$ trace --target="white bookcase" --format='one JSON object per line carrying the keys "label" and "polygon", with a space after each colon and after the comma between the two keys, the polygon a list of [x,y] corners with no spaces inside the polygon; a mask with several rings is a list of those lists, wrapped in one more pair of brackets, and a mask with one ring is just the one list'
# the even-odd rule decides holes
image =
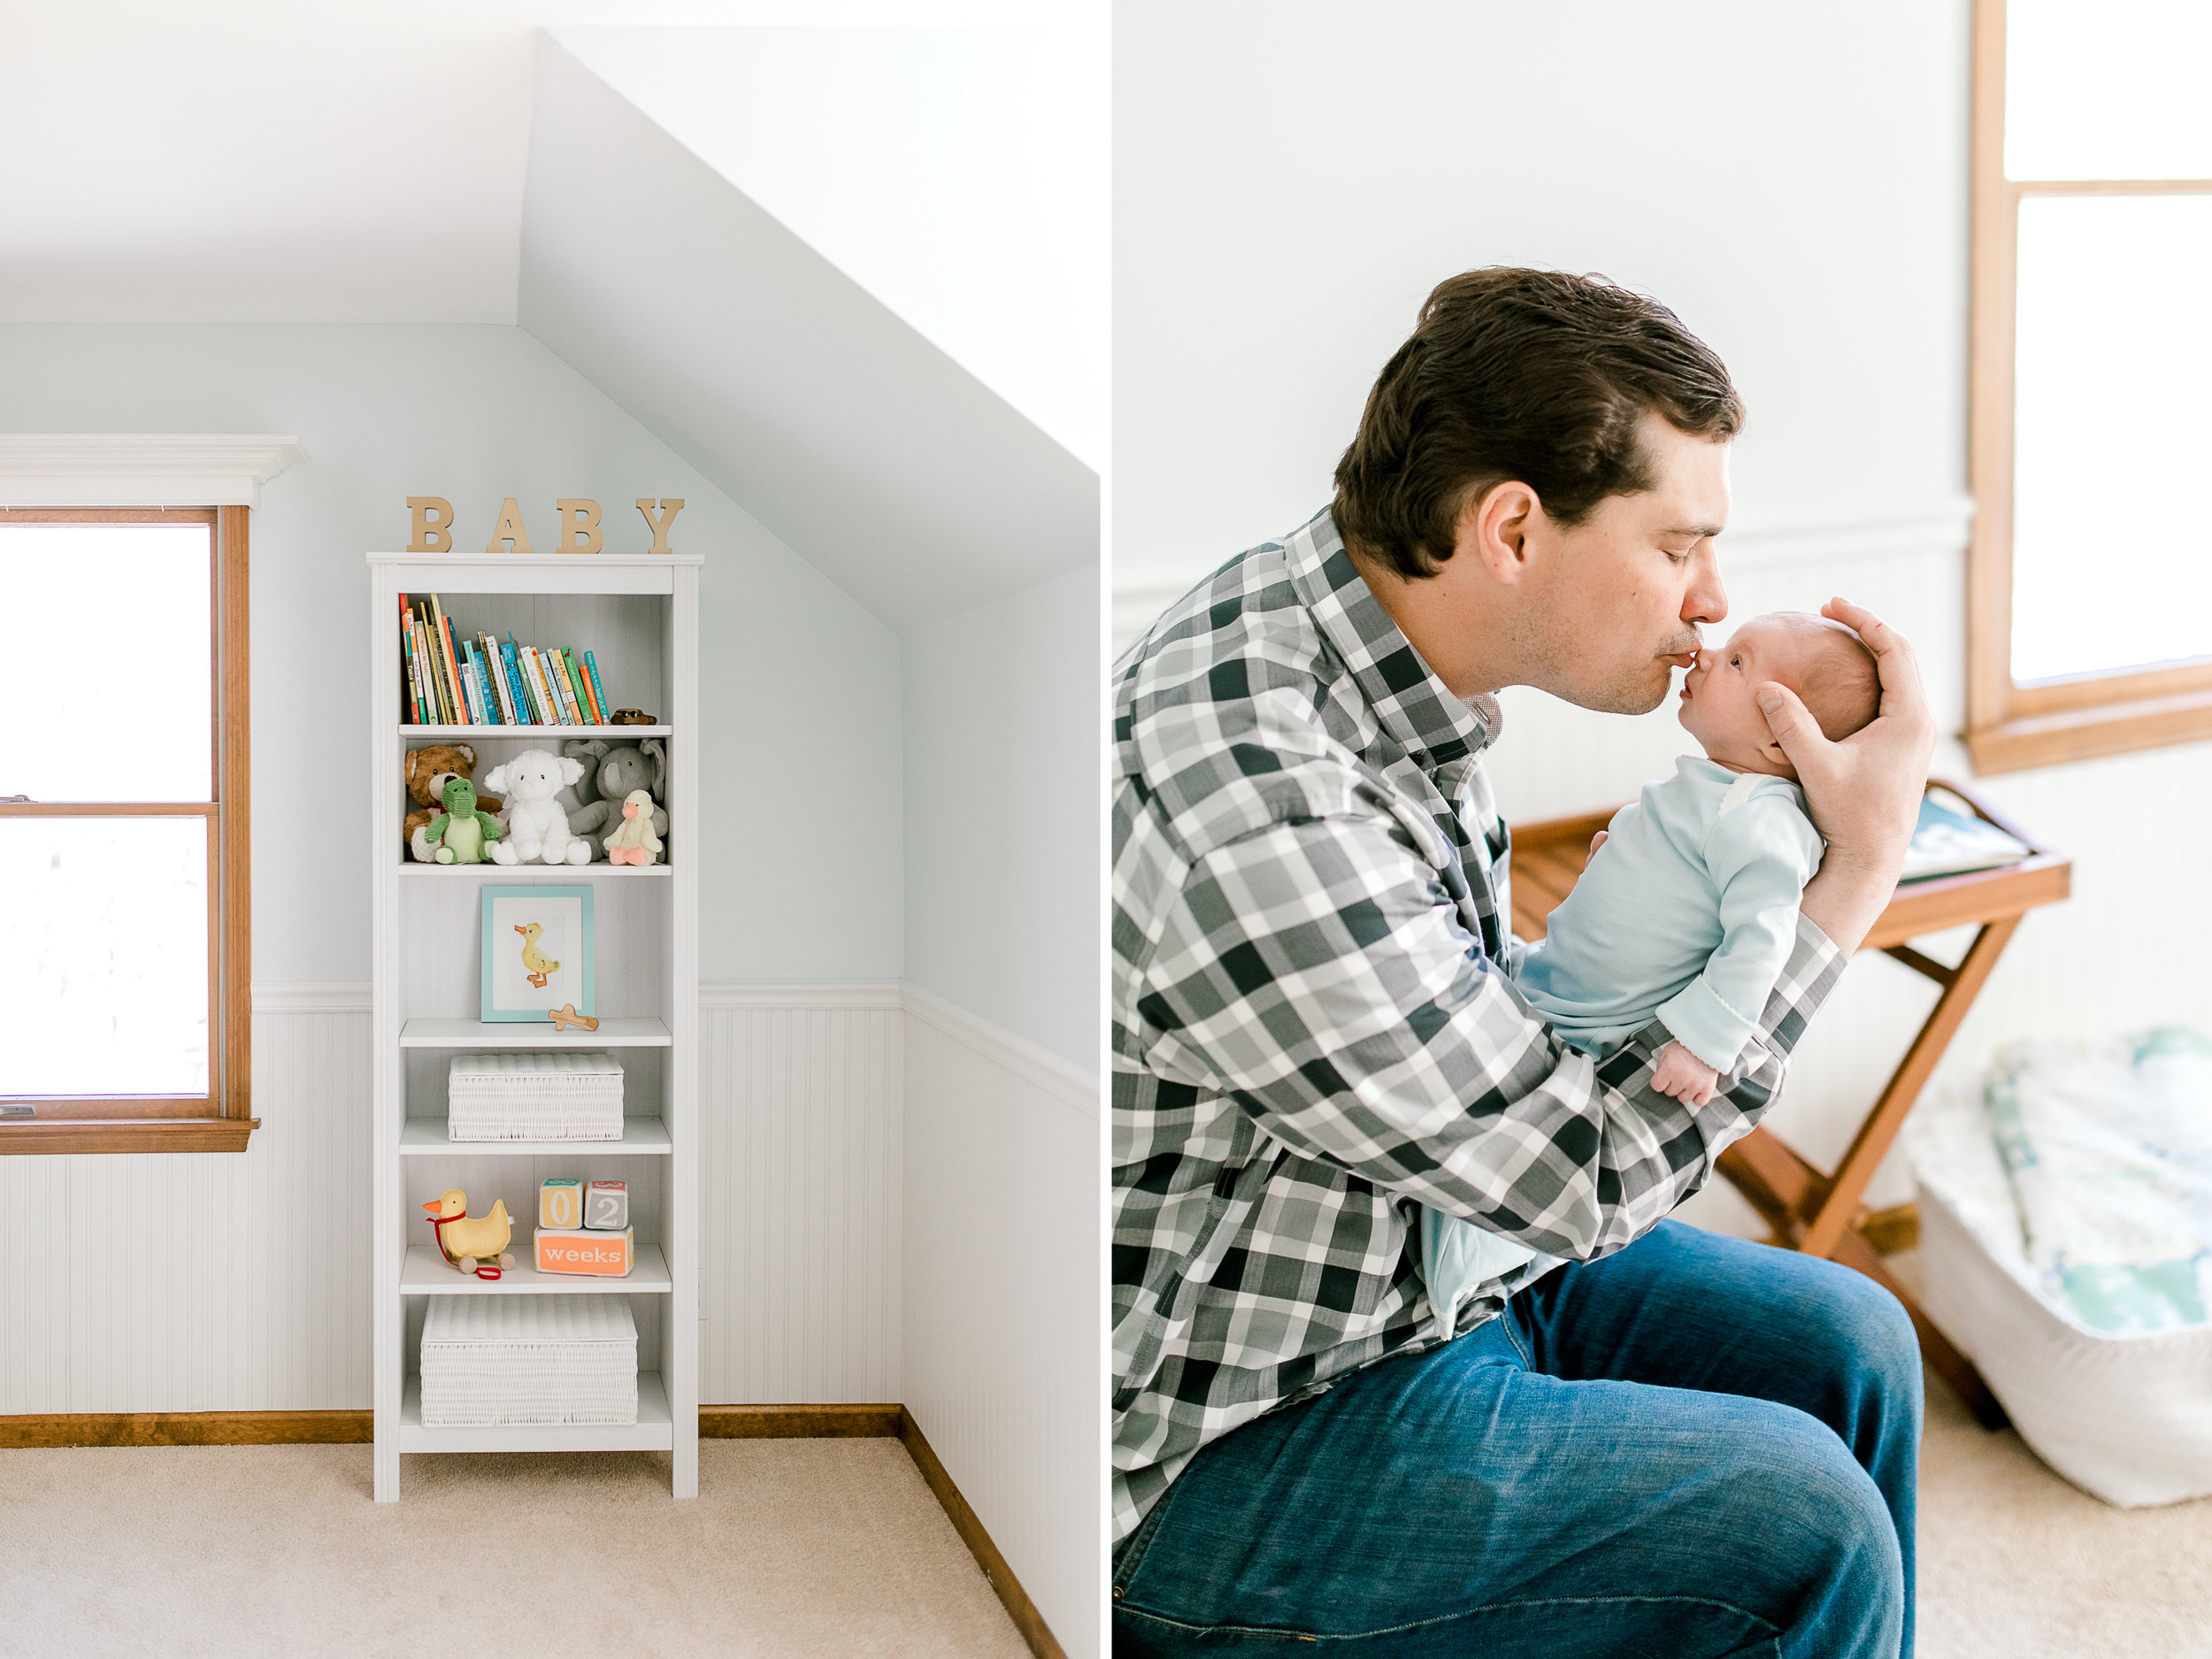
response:
{"label": "white bookcase", "polygon": [[[697,636],[699,556],[371,554],[372,731],[374,1494],[380,1502],[398,1499],[402,1453],[650,1449],[672,1454],[672,1494],[683,1499],[697,1493]],[[478,754],[477,781],[509,756],[581,737],[649,737],[666,741],[667,853],[656,865],[440,865],[411,863],[403,846],[405,752],[434,742],[467,741]],[[423,1319],[430,1297],[612,1293],[626,1296],[639,1330],[640,1413],[635,1426],[425,1429],[420,1423],[416,1379]],[[444,726],[407,723],[401,664],[400,597],[434,594],[458,632],[593,651],[611,704],[653,712],[652,727]],[[609,1049],[625,1066],[626,1133],[619,1142],[452,1143],[446,1138],[446,1069],[452,1055],[474,1049]],[[480,903],[486,885],[589,884],[594,891],[597,1032],[480,1021]],[[442,1262],[421,1205],[451,1187],[465,1190],[473,1216],[503,1197],[515,1225],[514,1255],[527,1264],[539,1181],[553,1174],[628,1182],[638,1254],[633,1274],[622,1281],[539,1274],[525,1264],[495,1282],[464,1278]]]}

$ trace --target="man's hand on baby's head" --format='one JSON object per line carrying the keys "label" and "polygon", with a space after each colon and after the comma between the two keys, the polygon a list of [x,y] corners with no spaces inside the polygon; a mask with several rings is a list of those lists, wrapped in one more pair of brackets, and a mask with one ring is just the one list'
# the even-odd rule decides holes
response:
{"label": "man's hand on baby's head", "polygon": [[1674,1098],[1693,1108],[1701,1107],[1710,1101],[1717,1091],[1718,1073],[1691,1053],[1678,1041],[1670,1041],[1660,1054],[1653,1076],[1653,1087],[1657,1093]]}

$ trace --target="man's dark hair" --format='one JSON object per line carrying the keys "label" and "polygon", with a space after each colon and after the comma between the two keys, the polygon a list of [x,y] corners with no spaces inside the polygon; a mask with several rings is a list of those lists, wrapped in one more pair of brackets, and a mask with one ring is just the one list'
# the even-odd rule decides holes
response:
{"label": "man's dark hair", "polygon": [[1415,332],[1385,365],[1370,396],[1356,436],[1336,468],[1335,526],[1348,542],[1411,579],[1434,575],[1452,552],[1460,512],[1497,484],[1517,480],[1533,488],[1552,520],[1571,528],[1609,496],[1648,489],[1655,484],[1636,433],[1641,416],[1653,409],[1682,432],[1718,442],[1734,438],[1745,411],[1720,358],[1658,302],[1600,278],[1505,266],[1467,272],[1441,282],[1424,303]]}

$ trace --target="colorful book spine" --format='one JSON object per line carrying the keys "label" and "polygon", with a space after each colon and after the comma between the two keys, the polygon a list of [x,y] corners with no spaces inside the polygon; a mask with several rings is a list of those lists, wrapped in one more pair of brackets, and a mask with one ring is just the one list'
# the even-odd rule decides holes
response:
{"label": "colorful book spine", "polygon": [[401,630],[399,639],[403,695],[405,700],[403,711],[404,719],[414,724],[421,724],[419,691],[414,673],[408,632],[410,615],[406,595],[403,593],[400,597]]}
{"label": "colorful book spine", "polygon": [[439,595],[434,593],[430,600],[433,625],[434,641],[439,650],[448,687],[450,704],[456,723],[467,724],[467,706],[460,683],[460,672],[449,618],[444,615]]}
{"label": "colorful book spine", "polygon": [[430,629],[428,603],[425,601],[419,608],[416,627],[419,650],[426,676],[431,687],[430,708],[434,724],[452,724],[453,720],[446,683],[435,643]]}
{"label": "colorful book spine", "polygon": [[553,682],[556,697],[561,706],[565,721],[572,726],[583,724],[566,677],[558,649],[548,647],[541,656]]}
{"label": "colorful book spine", "polygon": [[594,726],[606,725],[603,711],[594,692],[588,675],[572,648],[564,648],[571,675]]}
{"label": "colorful book spine", "polygon": [[547,711],[547,724],[567,725],[564,710],[554,694],[549,677],[541,654],[536,648],[529,647],[526,649],[527,661],[540,701]]}
{"label": "colorful book spine", "polygon": [[555,656],[564,675],[564,684],[568,692],[572,708],[577,715],[577,723],[580,726],[591,726],[598,724],[591,708],[588,695],[578,677],[571,649],[566,647],[557,649]]}
{"label": "colorful book spine", "polygon": [[593,653],[588,649],[584,652],[584,662],[593,690],[595,703],[599,705],[602,715],[602,724],[605,723],[603,718],[611,707],[606,697]]}
{"label": "colorful book spine", "polygon": [[480,659],[486,663],[486,671],[493,685],[495,702],[497,705],[502,724],[514,725],[518,723],[497,645],[488,634],[479,633]]}
{"label": "colorful book spine", "polygon": [[488,687],[482,676],[480,664],[470,647],[467,664],[469,672],[468,687],[473,705],[475,724],[490,725],[497,723],[491,717]]}
{"label": "colorful book spine", "polygon": [[529,696],[526,683],[521,672],[515,646],[511,633],[507,639],[500,643],[502,662],[518,711],[518,724],[529,725],[541,724],[535,708]]}

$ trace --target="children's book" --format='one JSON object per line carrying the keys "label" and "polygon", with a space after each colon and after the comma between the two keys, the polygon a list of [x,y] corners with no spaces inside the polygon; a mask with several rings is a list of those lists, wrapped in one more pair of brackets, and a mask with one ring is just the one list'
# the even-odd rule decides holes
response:
{"label": "children's book", "polygon": [[584,654],[584,662],[593,689],[595,701],[600,707],[603,723],[611,706],[607,700],[592,651],[587,649]]}
{"label": "children's book", "polygon": [[1939,787],[1931,787],[1923,799],[1916,830],[1906,854],[1900,877],[1900,884],[2013,864],[2031,856],[2032,849],[2018,839],[1974,814],[1962,800]]}

